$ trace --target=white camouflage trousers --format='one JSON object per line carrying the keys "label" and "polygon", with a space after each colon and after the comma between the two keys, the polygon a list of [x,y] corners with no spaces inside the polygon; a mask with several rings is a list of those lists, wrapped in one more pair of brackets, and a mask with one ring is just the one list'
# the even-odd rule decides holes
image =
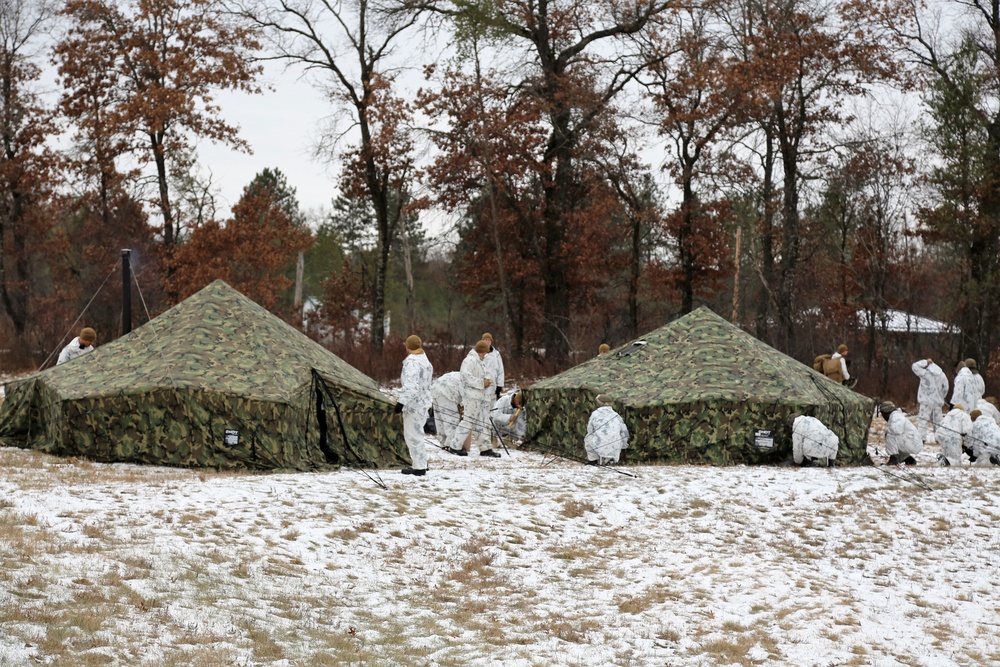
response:
{"label": "white camouflage trousers", "polygon": [[928,403],[921,403],[919,407],[917,423],[918,430],[922,439],[926,440],[929,432],[933,432],[936,434],[937,428],[940,424],[943,417],[942,407],[940,404]]}
{"label": "white camouflage trousers", "polygon": [[427,469],[427,454],[424,442],[424,433],[423,428],[428,416],[427,409],[416,412],[411,412],[404,410],[402,414],[403,418],[403,429],[404,439],[407,446],[414,469]]}
{"label": "white camouflage trousers", "polygon": [[489,418],[490,405],[488,401],[476,401],[467,399],[463,403],[463,416],[449,441],[450,445],[455,449],[461,449],[466,438],[471,434],[472,440],[470,451],[476,448],[486,437],[488,443],[490,425]]}

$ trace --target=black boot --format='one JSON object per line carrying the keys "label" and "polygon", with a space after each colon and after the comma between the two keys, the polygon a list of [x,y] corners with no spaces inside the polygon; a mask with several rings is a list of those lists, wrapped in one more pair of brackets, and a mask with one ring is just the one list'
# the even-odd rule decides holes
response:
{"label": "black boot", "polygon": [[409,467],[401,469],[401,474],[407,475],[424,476],[426,473],[426,469],[416,469]]}

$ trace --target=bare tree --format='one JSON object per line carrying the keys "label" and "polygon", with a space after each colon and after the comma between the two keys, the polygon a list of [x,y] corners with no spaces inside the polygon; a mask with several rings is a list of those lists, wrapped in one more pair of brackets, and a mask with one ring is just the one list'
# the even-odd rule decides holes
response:
{"label": "bare tree", "polygon": [[[316,78],[332,103],[348,120],[336,128],[336,140],[354,132],[359,139],[356,149],[350,152],[344,180],[355,196],[365,198],[372,209],[377,230],[377,258],[373,283],[371,348],[374,354],[380,354],[384,341],[385,293],[390,251],[400,227],[407,182],[412,176],[411,149],[396,113],[380,114],[386,106],[402,104],[392,94],[393,76],[387,63],[404,36],[417,21],[415,13],[385,13],[377,3],[366,0],[349,0],[342,2],[314,2],[310,0],[279,0],[275,2],[259,2],[255,0],[232,0],[231,8],[251,21],[268,34],[272,59],[303,70]],[[334,152],[327,157],[340,157]]]}

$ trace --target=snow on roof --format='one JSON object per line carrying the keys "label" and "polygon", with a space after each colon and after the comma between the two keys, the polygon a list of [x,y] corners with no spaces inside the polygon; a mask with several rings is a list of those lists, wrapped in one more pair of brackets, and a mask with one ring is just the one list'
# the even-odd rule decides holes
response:
{"label": "snow on roof", "polygon": [[[942,321],[915,315],[907,312],[894,309],[887,309],[881,314],[875,314],[880,319],[883,314],[887,320],[887,330],[891,332],[914,333],[959,333],[958,327]],[[867,321],[868,311],[858,310],[857,315],[859,322],[863,323]]]}

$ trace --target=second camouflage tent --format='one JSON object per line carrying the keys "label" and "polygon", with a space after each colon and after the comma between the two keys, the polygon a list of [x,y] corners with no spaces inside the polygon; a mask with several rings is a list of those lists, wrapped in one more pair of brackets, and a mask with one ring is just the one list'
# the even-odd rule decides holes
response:
{"label": "second camouflage tent", "polygon": [[746,463],[777,463],[791,458],[792,417],[801,414],[817,417],[840,437],[839,464],[859,464],[866,460],[868,429],[875,411],[875,401],[833,382],[811,368],[756,339],[703,306],[629,344],[537,383],[525,391],[530,407],[524,448],[581,457],[588,419],[600,394],[608,395],[632,434],[626,458],[627,463],[709,463],[719,465]]}

